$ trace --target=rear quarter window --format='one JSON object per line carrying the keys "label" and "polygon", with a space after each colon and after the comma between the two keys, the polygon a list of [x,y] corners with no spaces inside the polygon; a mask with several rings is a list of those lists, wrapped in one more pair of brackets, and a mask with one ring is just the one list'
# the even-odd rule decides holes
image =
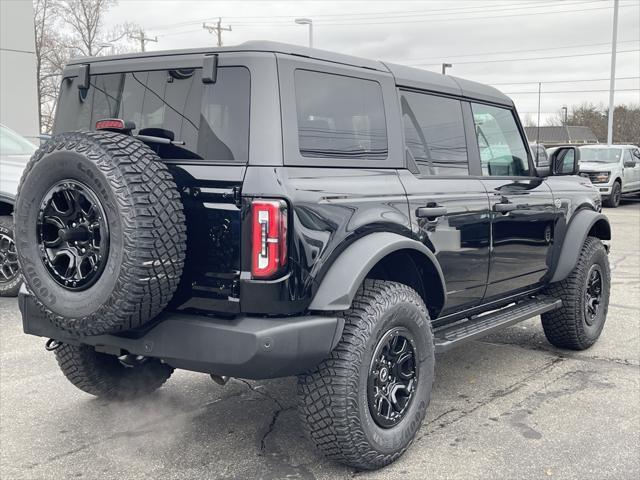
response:
{"label": "rear quarter window", "polygon": [[299,148],[300,154],[305,157],[343,158],[348,159],[359,158],[377,160],[386,159],[388,150],[385,114],[381,87],[377,81],[300,69],[295,71],[295,94]]}

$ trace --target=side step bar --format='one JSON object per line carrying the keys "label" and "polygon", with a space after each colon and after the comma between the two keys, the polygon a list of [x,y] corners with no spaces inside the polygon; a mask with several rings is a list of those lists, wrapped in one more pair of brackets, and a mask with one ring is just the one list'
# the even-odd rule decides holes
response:
{"label": "side step bar", "polygon": [[442,353],[461,344],[484,336],[498,329],[512,325],[549,311],[561,308],[562,300],[541,297],[523,301],[483,315],[474,317],[458,322],[453,325],[447,325],[434,330],[435,348],[436,353]]}

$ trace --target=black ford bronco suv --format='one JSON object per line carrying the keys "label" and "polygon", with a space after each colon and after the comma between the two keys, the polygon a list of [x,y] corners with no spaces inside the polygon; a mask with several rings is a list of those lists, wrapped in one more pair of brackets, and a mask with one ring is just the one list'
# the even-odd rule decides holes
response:
{"label": "black ford bronco suv", "polygon": [[231,377],[259,379],[298,375],[299,412],[309,437],[328,457],[358,468],[373,469],[391,463],[407,449],[426,414],[434,373],[434,354],[539,314],[548,340],[558,347],[579,350],[589,348],[601,334],[607,312],[611,278],[605,241],[611,238],[609,222],[600,212],[600,196],[587,179],[576,176],[579,151],[571,146],[555,150],[548,167],[536,169],[512,100],[491,87],[417,69],[283,44],[255,42],[234,47],[75,59],[64,70],[53,137],[33,155],[21,181],[15,209],[16,246],[25,281],[19,300],[25,333],[45,337],[65,376],[77,387],[93,395],[120,400],[149,393],[160,387],[177,368],[208,373],[221,384]]}

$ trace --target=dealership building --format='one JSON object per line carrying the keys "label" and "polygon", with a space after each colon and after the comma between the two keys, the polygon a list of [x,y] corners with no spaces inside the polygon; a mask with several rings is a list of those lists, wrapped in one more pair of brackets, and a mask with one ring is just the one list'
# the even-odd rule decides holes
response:
{"label": "dealership building", "polygon": [[0,123],[35,142],[40,132],[38,114],[35,44],[34,25],[34,9],[31,1],[9,0],[1,0],[0,5]]}

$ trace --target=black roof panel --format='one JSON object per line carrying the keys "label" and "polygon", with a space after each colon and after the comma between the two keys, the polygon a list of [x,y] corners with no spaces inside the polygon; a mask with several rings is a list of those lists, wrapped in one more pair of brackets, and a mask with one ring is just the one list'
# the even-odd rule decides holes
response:
{"label": "black roof panel", "polygon": [[508,106],[514,106],[512,100],[495,88],[479,83],[451,76],[440,74],[422,69],[351,56],[318,49],[270,41],[249,41],[236,46],[222,47],[215,47],[131,53],[113,56],[83,57],[70,59],[69,65],[120,60],[174,56],[212,53],[235,52],[266,52],[288,54],[392,73],[398,85],[408,87],[428,90],[477,99]]}

